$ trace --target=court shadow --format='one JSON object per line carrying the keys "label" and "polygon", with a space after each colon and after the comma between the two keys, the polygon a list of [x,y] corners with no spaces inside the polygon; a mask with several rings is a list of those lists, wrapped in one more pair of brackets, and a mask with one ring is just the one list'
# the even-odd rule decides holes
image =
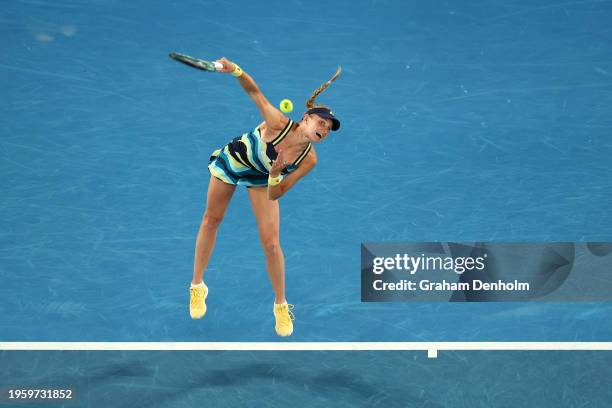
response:
{"label": "court shadow", "polygon": [[137,377],[149,377],[155,373],[151,363],[144,361],[139,361],[129,360],[127,361],[119,361],[101,366],[90,368],[89,375],[90,380],[94,381],[115,380],[118,378]]}
{"label": "court shadow", "polygon": [[[284,377],[286,373],[283,372],[279,373],[279,368],[276,364],[262,363],[250,363],[239,367],[223,369],[208,369],[202,374],[198,376],[199,380],[198,382],[201,386],[206,387],[233,386],[241,386],[254,380],[268,378],[272,375],[277,375]],[[280,371],[284,371],[282,367]]]}
{"label": "court shadow", "polygon": [[380,405],[388,407],[402,407],[416,405],[421,407],[432,408],[442,408],[443,406],[414,394],[405,389],[399,389],[389,390],[389,384],[368,378],[368,373],[363,373],[357,370],[322,368],[318,365],[308,369],[302,367],[296,367],[283,363],[250,363],[231,368],[207,370],[198,376],[198,382],[203,388],[222,387],[242,387],[260,380],[269,380],[273,377],[276,384],[283,384],[294,389],[309,390],[309,394],[316,395],[327,400],[342,400],[348,404],[367,405]]}

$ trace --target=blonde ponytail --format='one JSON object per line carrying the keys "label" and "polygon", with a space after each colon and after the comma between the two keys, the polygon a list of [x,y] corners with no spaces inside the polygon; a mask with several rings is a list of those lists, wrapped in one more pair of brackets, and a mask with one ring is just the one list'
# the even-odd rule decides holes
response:
{"label": "blonde ponytail", "polygon": [[320,94],[335,80],[340,76],[341,72],[341,68],[340,65],[337,69],[336,73],[326,82],[316,89],[311,95],[306,104],[307,109],[311,109],[311,108],[315,107],[315,100],[319,94]]}

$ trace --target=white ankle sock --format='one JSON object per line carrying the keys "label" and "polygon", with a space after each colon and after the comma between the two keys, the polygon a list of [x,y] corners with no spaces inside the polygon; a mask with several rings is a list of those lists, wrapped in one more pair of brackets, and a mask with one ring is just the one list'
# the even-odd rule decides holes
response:
{"label": "white ankle sock", "polygon": [[198,284],[195,284],[195,286],[192,282],[191,285],[190,287],[193,288],[203,287],[204,286],[204,282],[203,281]]}

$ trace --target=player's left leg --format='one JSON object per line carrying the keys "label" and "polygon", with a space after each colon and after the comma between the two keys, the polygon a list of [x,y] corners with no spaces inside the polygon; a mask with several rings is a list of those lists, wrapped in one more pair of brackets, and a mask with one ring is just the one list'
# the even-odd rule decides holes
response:
{"label": "player's left leg", "polygon": [[290,306],[286,304],[285,293],[285,267],[284,256],[280,244],[280,212],[278,202],[269,200],[267,194],[267,188],[248,188],[251,203],[257,222],[260,240],[263,248],[266,260],[266,268],[275,294],[274,313],[276,320],[276,332],[281,336],[290,336],[293,330],[292,317],[290,310]]}

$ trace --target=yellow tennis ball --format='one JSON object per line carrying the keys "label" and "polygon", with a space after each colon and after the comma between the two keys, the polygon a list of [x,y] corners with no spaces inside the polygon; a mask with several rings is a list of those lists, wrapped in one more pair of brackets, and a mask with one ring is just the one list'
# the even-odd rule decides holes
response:
{"label": "yellow tennis ball", "polygon": [[293,104],[291,100],[287,99],[283,99],[280,103],[280,109],[282,112],[287,113],[291,112],[293,109]]}

